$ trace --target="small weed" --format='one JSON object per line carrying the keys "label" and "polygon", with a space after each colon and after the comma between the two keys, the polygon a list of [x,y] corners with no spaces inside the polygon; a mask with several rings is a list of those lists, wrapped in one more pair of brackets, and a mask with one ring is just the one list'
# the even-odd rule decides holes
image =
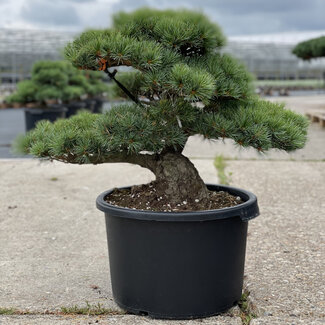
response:
{"label": "small weed", "polygon": [[217,170],[218,174],[219,182],[220,184],[229,185],[231,181],[231,177],[232,173],[226,173],[225,171],[226,165],[225,158],[221,155],[218,156],[217,155],[214,161],[214,165]]}
{"label": "small weed", "polygon": [[50,180],[53,181],[57,181],[59,179],[56,177],[51,177]]}
{"label": "small weed", "polygon": [[249,325],[252,319],[257,318],[257,315],[250,310],[248,301],[248,297],[250,293],[248,291],[244,291],[242,295],[240,301],[239,299],[238,305],[241,311],[240,318],[241,316],[242,324],[245,325]]}
{"label": "small weed", "polygon": [[85,307],[78,307],[77,305],[70,307],[61,307],[61,312],[64,314],[73,314],[92,315],[106,315],[111,314],[109,315],[116,314],[122,314],[121,312],[110,309],[105,308],[99,303],[96,305],[92,305],[87,302]]}
{"label": "small weed", "polygon": [[0,315],[13,315],[17,313],[17,310],[13,308],[0,308]]}

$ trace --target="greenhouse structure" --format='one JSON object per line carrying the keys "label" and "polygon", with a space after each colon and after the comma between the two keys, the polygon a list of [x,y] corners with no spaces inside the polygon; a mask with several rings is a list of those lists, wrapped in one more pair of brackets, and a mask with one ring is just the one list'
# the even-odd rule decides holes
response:
{"label": "greenhouse structure", "polygon": [[325,35],[325,31],[317,31],[315,32],[296,32],[272,34],[230,37],[225,51],[230,53],[245,63],[247,67],[258,79],[267,80],[307,79],[324,79],[325,67],[325,58],[308,61],[303,61],[292,54],[292,50],[297,43],[306,40],[323,35]]}
{"label": "greenhouse structure", "polygon": [[3,84],[14,84],[23,79],[28,79],[33,63],[40,60],[57,60],[62,58],[61,52],[63,48],[68,41],[72,40],[74,35],[72,33],[37,30],[0,29],[0,82]]}
{"label": "greenhouse structure", "polygon": [[[310,61],[302,61],[290,52],[298,42],[319,36],[325,35],[325,31],[319,31],[317,32],[293,33],[287,33],[268,35],[264,35],[229,37],[227,45],[223,51],[231,54],[241,60],[256,77],[263,80],[284,79],[323,79],[325,70],[325,59],[318,59]],[[66,43],[74,38],[75,34],[67,32],[36,30],[28,30],[0,29],[0,84],[4,85],[13,86],[20,80],[28,78],[33,63],[39,60],[56,60],[62,58],[61,52]]]}

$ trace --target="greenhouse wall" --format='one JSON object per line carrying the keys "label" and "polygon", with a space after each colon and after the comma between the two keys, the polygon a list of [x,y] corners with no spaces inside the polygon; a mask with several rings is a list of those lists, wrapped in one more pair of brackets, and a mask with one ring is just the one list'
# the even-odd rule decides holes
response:
{"label": "greenhouse wall", "polygon": [[[322,79],[325,69],[325,59],[319,59],[305,62],[295,57],[291,52],[294,45],[300,41],[316,35],[325,35],[325,31],[311,35],[308,33],[285,34],[230,37],[227,45],[223,51],[231,54],[241,60],[256,77],[261,80],[294,79]],[[20,80],[28,78],[32,67],[33,63],[40,60],[56,60],[62,58],[61,52],[66,43],[73,39],[76,34],[65,32],[61,32],[34,30],[26,30],[0,29],[0,77],[2,85],[6,85],[14,84]]]}

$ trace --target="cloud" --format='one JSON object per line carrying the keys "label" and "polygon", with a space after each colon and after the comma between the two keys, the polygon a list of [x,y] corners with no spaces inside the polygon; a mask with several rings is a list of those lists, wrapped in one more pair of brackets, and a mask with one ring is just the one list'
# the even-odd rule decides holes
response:
{"label": "cloud", "polygon": [[219,24],[224,30],[227,35],[270,33],[295,30],[296,31],[325,29],[325,22],[323,16],[325,9],[325,1],[323,0],[226,0],[208,0],[194,1],[160,0],[162,1],[142,0],[135,1],[131,0],[121,0],[118,4],[113,7],[115,11],[124,10],[129,11],[142,6],[149,6],[159,8],[175,8],[184,7],[205,12],[211,19]]}
{"label": "cloud", "polygon": [[78,4],[82,3],[85,3],[96,2],[96,0],[64,0],[67,2],[76,3],[80,3]]}
{"label": "cloud", "polygon": [[68,1],[53,1],[33,0],[25,1],[25,2],[21,9],[21,17],[27,22],[32,23],[39,26],[67,26],[71,27],[73,26],[78,27],[80,23],[80,19],[78,15],[75,7]]}
{"label": "cloud", "polygon": [[312,0],[307,1],[305,0],[243,0],[219,0],[215,1],[211,0],[202,0],[200,3],[204,6],[217,9],[221,12],[232,16],[246,14],[252,14],[256,13],[263,14],[277,14],[283,12],[289,13],[290,11],[308,7],[308,6],[316,1]]}
{"label": "cloud", "polygon": [[111,19],[111,15],[118,11],[130,11],[143,6],[155,7],[160,9],[173,8],[185,8],[203,11],[214,21],[222,27],[226,35],[236,35],[266,33],[275,33],[283,31],[291,31],[320,30],[325,29],[325,21],[323,17],[325,10],[325,0],[319,0],[199,0],[158,0],[78,0],[18,0],[12,1],[0,0],[0,27],[29,27],[81,31],[86,28],[99,28],[108,27]]}

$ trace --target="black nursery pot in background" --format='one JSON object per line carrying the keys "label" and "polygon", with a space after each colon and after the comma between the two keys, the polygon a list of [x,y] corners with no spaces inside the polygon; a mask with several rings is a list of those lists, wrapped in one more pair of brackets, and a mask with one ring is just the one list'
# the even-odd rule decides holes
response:
{"label": "black nursery pot in background", "polygon": [[66,116],[67,108],[63,106],[59,105],[52,105],[46,108],[26,108],[24,109],[25,115],[25,125],[26,131],[28,131],[34,128],[35,128],[37,122],[41,120],[48,120],[51,122],[53,122],[59,118],[63,118]]}
{"label": "black nursery pot in background", "polygon": [[96,104],[96,100],[94,99],[88,98],[84,100],[86,109],[92,112],[94,112]]}
{"label": "black nursery pot in background", "polygon": [[104,199],[111,191],[104,192],[97,199],[97,208],[105,213],[110,265],[112,287],[114,299],[120,307],[130,312],[148,315],[155,318],[180,319],[198,318],[215,315],[226,310],[234,305],[240,299],[242,291],[248,220],[258,216],[259,212],[256,197],[252,193],[239,189],[226,186],[208,185],[208,189],[216,191],[222,190],[241,197],[244,203],[233,207],[216,210],[172,213],[168,212],[154,212],[128,209],[114,206],[107,203]]}
{"label": "black nursery pot in background", "polygon": [[79,110],[87,108],[86,107],[86,103],[81,101],[75,101],[77,102],[72,102],[64,105],[68,108],[66,109],[68,109],[66,113],[66,118],[68,118],[76,114]]}
{"label": "black nursery pot in background", "polygon": [[103,106],[104,100],[101,98],[95,98],[95,103],[93,111],[93,113],[102,113]]}
{"label": "black nursery pot in background", "polygon": [[102,113],[102,109],[103,103],[104,102],[102,98],[97,98],[97,97],[95,98],[89,98],[85,100],[86,106],[86,108],[90,110],[93,113]]}

